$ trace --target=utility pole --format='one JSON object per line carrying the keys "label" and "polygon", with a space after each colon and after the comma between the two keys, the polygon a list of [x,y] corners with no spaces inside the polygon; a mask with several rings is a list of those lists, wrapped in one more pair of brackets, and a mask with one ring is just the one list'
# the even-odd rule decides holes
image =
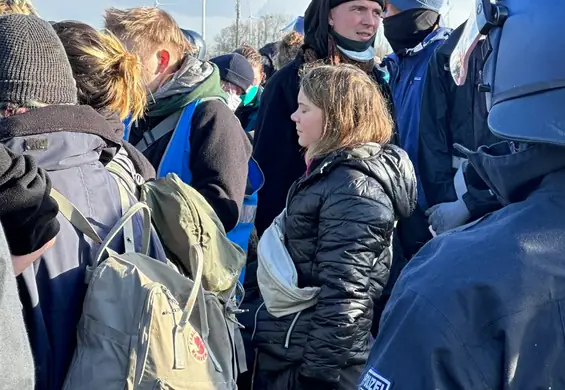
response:
{"label": "utility pole", "polygon": [[201,26],[202,32],[202,39],[205,40],[206,31],[206,0],[202,0],[202,28]]}
{"label": "utility pole", "polygon": [[236,0],[236,32],[235,37],[236,43],[235,47],[239,47],[240,41],[239,32],[240,34],[240,29],[241,9],[241,2],[240,0]]}

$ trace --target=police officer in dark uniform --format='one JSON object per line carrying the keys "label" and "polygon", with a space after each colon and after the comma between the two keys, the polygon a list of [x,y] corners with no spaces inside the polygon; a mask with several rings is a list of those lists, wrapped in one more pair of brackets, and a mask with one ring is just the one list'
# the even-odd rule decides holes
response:
{"label": "police officer in dark uniform", "polygon": [[443,234],[430,242],[411,260],[398,281],[382,318],[380,331],[358,390],[468,389],[565,389],[565,326],[565,108],[565,50],[564,23],[565,5],[564,1],[498,0],[477,0],[475,11],[450,59],[455,80],[460,84],[465,78],[469,55],[482,34],[486,35],[486,43],[483,87],[489,111],[488,124],[492,132],[506,141],[474,151],[464,151],[469,162],[502,204],[503,208],[472,223]]}

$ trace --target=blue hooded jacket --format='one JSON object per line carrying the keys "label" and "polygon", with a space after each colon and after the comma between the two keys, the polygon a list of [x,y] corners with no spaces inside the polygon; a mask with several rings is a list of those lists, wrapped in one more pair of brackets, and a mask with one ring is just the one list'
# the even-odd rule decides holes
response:
{"label": "blue hooded jacket", "polygon": [[390,83],[395,109],[397,127],[400,139],[400,145],[408,154],[415,168],[418,181],[418,203],[423,210],[427,209],[427,204],[424,192],[421,187],[418,165],[419,126],[421,102],[428,64],[436,49],[444,43],[451,33],[451,29],[441,27],[432,32],[422,43],[400,55],[392,54],[385,58],[383,62],[387,68],[390,75]]}

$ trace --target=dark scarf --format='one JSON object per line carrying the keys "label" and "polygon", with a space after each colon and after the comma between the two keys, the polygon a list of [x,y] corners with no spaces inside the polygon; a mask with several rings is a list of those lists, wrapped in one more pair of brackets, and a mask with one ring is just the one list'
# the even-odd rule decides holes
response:
{"label": "dark scarf", "polygon": [[398,54],[406,50],[412,49],[425,40],[428,35],[433,32],[438,25],[440,15],[435,11],[423,9],[411,9],[392,16],[388,17],[383,20],[384,34],[393,49],[394,52]]}
{"label": "dark scarf", "polygon": [[363,52],[373,46],[376,38],[376,33],[370,40],[364,41],[356,41],[345,37],[338,33],[332,28],[330,28],[330,33],[333,38],[338,46],[347,50],[358,52]]}

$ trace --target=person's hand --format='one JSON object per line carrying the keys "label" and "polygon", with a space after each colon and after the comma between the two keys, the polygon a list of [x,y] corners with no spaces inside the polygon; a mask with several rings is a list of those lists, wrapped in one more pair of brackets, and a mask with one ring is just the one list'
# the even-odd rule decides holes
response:
{"label": "person's hand", "polygon": [[467,222],[470,217],[470,213],[465,204],[461,199],[454,202],[443,203],[433,206],[426,211],[426,216],[428,216],[428,223],[436,234],[440,234],[448,230],[461,226]]}
{"label": "person's hand", "polygon": [[29,266],[45,253],[45,251],[54,245],[56,238],[54,238],[48,242],[41,248],[32,253],[20,256],[11,255],[15,275],[18,276]]}

